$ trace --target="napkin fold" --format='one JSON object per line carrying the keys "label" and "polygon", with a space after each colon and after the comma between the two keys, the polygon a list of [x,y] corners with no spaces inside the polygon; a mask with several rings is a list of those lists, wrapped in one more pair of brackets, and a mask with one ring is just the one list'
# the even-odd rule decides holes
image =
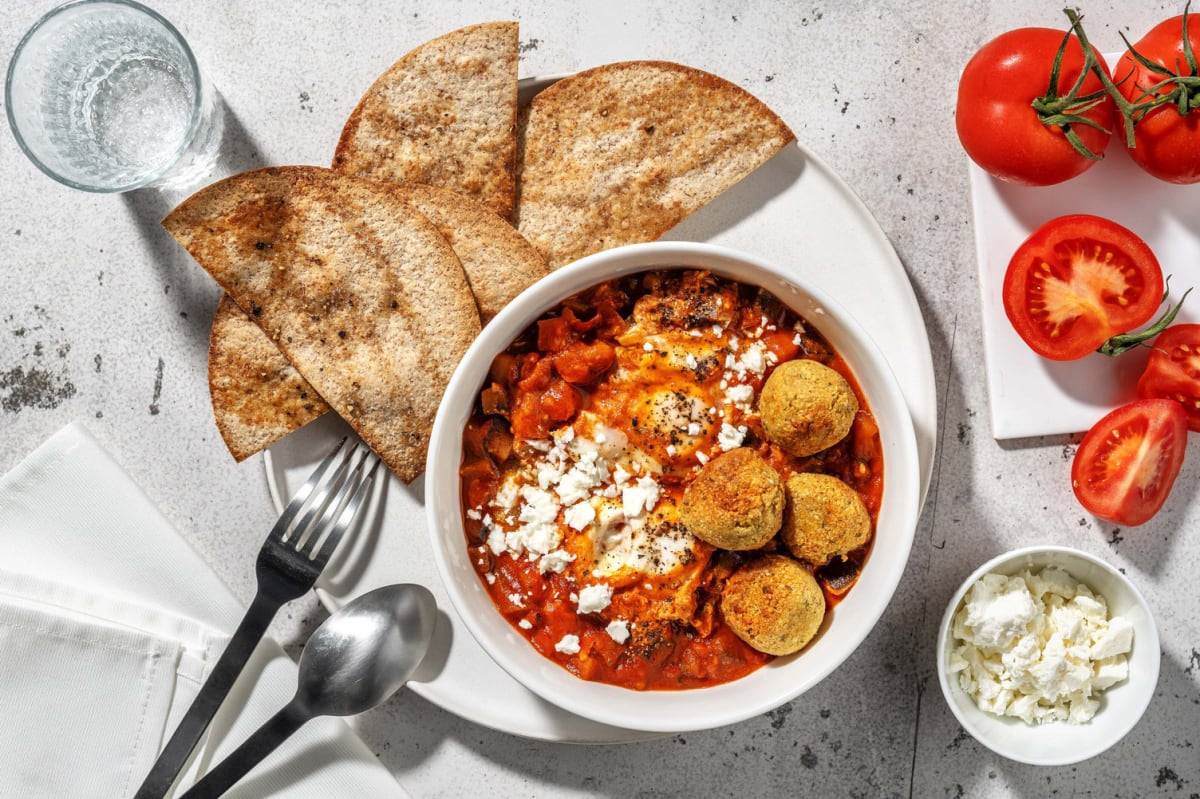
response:
{"label": "napkin fold", "polygon": [[[58,432],[0,480],[0,692],[0,797],[132,797],[245,611],[223,583],[83,427],[75,423]],[[340,720],[325,718],[310,722],[229,793],[229,797],[403,797],[407,795],[358,737]],[[264,640],[215,719],[208,736],[180,783],[180,792],[291,698],[296,686],[296,665],[274,641]]]}

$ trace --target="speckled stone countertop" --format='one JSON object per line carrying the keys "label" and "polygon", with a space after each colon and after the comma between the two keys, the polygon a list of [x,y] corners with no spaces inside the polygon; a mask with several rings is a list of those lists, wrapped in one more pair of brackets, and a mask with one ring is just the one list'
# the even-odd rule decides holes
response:
{"label": "speckled stone countertop", "polygon": [[[221,167],[225,173],[265,164],[325,164],[345,118],[370,80],[411,47],[464,24],[493,19],[519,19],[523,75],[561,73],[616,60],[656,57],[695,65],[735,81],[766,101],[860,195],[901,257],[925,317],[935,368],[940,426],[934,476],[903,582],[877,628],[841,668],[791,704],[735,726],[624,745],[581,746],[524,740],[465,721],[406,691],[355,722],[363,738],[407,790],[417,797],[454,796],[1200,796],[1200,506],[1200,459],[1192,451],[1165,510],[1145,527],[1124,530],[1086,515],[1072,496],[1067,472],[1077,438],[1051,437],[997,443],[989,429],[967,164],[952,130],[956,78],[971,53],[988,38],[1016,26],[1063,26],[1061,4],[1016,0],[915,0],[905,3],[829,2],[461,2],[158,0],[152,3],[181,29],[228,106],[228,125]],[[121,196],[85,195],[56,185],[25,160],[8,132],[0,136],[0,471],[6,470],[64,424],[81,419],[241,598],[253,594],[253,557],[274,516],[260,456],[235,466],[214,429],[206,385],[206,348],[218,289],[157,224],[180,197],[149,190]],[[977,564],[1002,551],[1039,541],[1085,548],[1123,569],[1148,597],[1160,626],[1163,666],[1154,700],[1142,721],[1115,749],[1073,767],[1039,768],[1008,762],[976,744],[956,723],[938,689],[933,652],[937,623],[954,588]],[[1181,12],[1181,3],[1088,0],[1083,5],[1089,35],[1103,52],[1121,49],[1120,31],[1135,39],[1160,19]],[[311,595],[279,618],[272,631],[294,654],[325,612]],[[52,0],[20,0],[0,15],[0,50],[6,62],[22,32]]]}

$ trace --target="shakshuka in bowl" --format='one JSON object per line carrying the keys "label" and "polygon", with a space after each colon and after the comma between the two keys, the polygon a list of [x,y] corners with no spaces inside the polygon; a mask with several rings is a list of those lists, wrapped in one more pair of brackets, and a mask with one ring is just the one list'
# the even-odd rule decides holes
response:
{"label": "shakshuka in bowl", "polygon": [[426,503],[438,569],[459,617],[487,653],[519,682],[554,705],[599,722],[643,731],[674,732],[711,728],[759,715],[800,695],[840,665],[866,637],[890,601],[905,567],[919,513],[919,464],[911,418],[893,374],[877,347],[836,301],[798,275],[752,256],[709,245],[659,242],[604,251],[562,268],[527,289],[488,324],[455,371],[435,421],[427,466]]}

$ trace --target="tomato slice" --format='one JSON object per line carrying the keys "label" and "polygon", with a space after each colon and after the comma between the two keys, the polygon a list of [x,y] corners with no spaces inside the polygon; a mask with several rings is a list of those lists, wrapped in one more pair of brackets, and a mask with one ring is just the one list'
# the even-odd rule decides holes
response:
{"label": "tomato slice", "polygon": [[1079,214],[1055,218],[1039,227],[1017,250],[1008,265],[1003,284],[1003,303],[1007,315],[1016,332],[1038,354],[1052,360],[1074,360],[1091,353],[1115,335],[1131,331],[1149,320],[1163,300],[1164,280],[1157,258],[1141,238],[1121,225],[1101,217]]}
{"label": "tomato slice", "polygon": [[1129,526],[1140,525],[1152,518],[1163,505],[1182,466],[1187,440],[1187,416],[1181,404],[1168,399],[1145,399],[1128,403],[1107,414],[1086,433],[1077,450],[1072,465],[1072,485],[1077,498],[1088,511],[1103,519]]}
{"label": "tomato slice", "polygon": [[1200,324],[1180,324],[1169,327],[1155,339],[1145,368],[1137,384],[1137,395],[1142,399],[1157,398],[1171,399],[1181,403],[1188,417],[1189,430],[1200,432]]}

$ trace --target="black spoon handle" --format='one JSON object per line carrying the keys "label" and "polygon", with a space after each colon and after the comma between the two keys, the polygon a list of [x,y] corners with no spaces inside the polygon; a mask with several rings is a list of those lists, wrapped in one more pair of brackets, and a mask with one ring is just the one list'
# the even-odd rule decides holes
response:
{"label": "black spoon handle", "polygon": [[217,765],[197,783],[182,795],[182,799],[215,799],[223,794],[295,732],[314,716],[305,704],[296,697],[253,733],[234,751]]}

